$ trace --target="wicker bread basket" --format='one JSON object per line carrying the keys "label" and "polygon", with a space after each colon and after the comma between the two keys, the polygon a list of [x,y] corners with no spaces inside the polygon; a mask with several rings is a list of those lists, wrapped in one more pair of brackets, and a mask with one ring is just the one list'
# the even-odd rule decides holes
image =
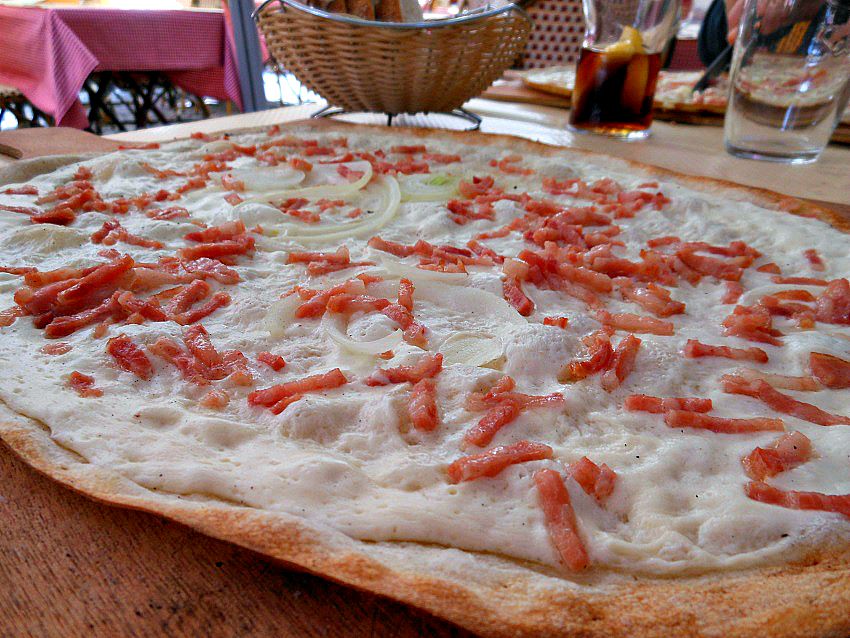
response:
{"label": "wicker bread basket", "polygon": [[289,0],[273,0],[261,6],[255,15],[271,55],[305,85],[333,105],[350,112],[409,113],[450,112],[485,90],[523,51],[532,23],[522,9],[514,5],[448,19],[413,23],[372,22],[346,15],[329,13]]}

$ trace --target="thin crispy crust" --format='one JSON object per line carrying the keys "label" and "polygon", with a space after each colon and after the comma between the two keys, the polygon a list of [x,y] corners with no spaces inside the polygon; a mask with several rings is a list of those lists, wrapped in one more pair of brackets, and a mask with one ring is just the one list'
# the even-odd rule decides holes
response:
{"label": "thin crispy crust", "polygon": [[[407,602],[487,636],[564,636],[588,638],[646,638],[730,636],[745,638],[846,638],[850,632],[850,543],[818,548],[798,563],[734,572],[721,572],[668,579],[648,578],[592,570],[577,583],[564,580],[551,570],[501,557],[413,543],[372,543],[356,541],[338,532],[293,516],[247,508],[205,496],[184,497],[148,490],[109,469],[95,466],[52,441],[46,425],[8,410],[0,402],[0,440],[35,469],[77,491],[104,502],[163,515],[209,535],[258,551],[276,560],[349,585]],[[848,233],[850,223],[827,209],[771,192],[700,177],[692,177],[624,160],[606,158],[604,162],[734,199],[754,202],[771,209],[821,219]],[[513,149],[547,155],[560,152],[554,147],[506,136],[405,129],[391,133],[408,138],[451,137],[464,144],[493,145],[509,140]],[[311,126],[343,132],[366,128],[322,121]],[[40,160],[43,171],[80,158],[58,158],[51,161]],[[33,169],[22,163],[14,168],[16,178]],[[11,181],[8,172],[0,170],[0,184]],[[583,155],[599,155],[585,151],[572,150]]]}

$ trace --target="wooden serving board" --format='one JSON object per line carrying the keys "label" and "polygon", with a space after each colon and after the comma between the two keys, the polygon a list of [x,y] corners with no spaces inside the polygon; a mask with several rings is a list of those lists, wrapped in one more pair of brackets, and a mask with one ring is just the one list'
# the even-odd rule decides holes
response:
{"label": "wooden serving board", "polygon": [[[569,97],[546,92],[531,88],[525,85],[519,77],[509,72],[506,76],[487,89],[480,97],[498,101],[562,108],[569,108],[571,101]],[[662,109],[656,108],[653,117],[658,120],[689,124],[713,126],[723,126],[724,118],[723,114],[703,113],[672,109]],[[850,123],[841,122],[837,127],[831,139],[833,143],[850,144]]]}
{"label": "wooden serving board", "polygon": [[78,154],[115,151],[121,148],[133,147],[137,145],[123,143],[105,138],[77,129],[65,127],[35,128],[18,129],[0,132],[0,154],[6,155],[15,159],[26,159],[48,155]]}

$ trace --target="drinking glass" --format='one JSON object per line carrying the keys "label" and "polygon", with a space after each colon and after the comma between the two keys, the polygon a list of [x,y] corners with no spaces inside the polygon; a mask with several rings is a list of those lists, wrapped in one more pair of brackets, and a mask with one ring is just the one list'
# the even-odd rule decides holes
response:
{"label": "drinking glass", "polygon": [[680,0],[582,0],[586,26],[586,33],[577,67],[569,123],[570,130],[581,132],[588,131],[626,139],[644,138],[648,135],[652,119],[652,108],[658,72],[662,63],[662,53],[675,33],[679,22]]}
{"label": "drinking glass", "polygon": [[850,0],[746,0],[735,46],[731,71],[729,103],[725,119],[725,142],[728,152],[736,156],[792,163],[814,162],[823,150],[841,117],[850,95]]}

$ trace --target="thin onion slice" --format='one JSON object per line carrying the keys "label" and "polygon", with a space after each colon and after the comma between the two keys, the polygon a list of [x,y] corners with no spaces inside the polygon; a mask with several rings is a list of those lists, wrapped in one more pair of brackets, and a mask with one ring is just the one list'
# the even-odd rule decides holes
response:
{"label": "thin onion slice", "polygon": [[457,194],[457,187],[460,180],[455,176],[443,174],[417,173],[399,178],[402,197],[402,201],[424,202],[437,201],[447,201]]}
{"label": "thin onion slice", "polygon": [[292,187],[301,183],[305,178],[306,174],[301,171],[292,169],[286,166],[273,166],[262,168],[254,167],[233,169],[227,173],[237,180],[243,182],[248,192],[267,192],[279,191],[281,187]]}
{"label": "thin onion slice", "polygon": [[376,340],[364,341],[353,340],[344,333],[336,320],[325,314],[322,320],[321,326],[330,339],[345,349],[358,354],[375,355],[391,350],[400,344],[403,339],[403,334],[401,330],[396,330]]}
{"label": "thin onion slice", "polygon": [[336,166],[346,166],[352,170],[360,171],[364,174],[356,181],[336,184],[324,184],[288,190],[279,190],[248,198],[236,208],[245,203],[254,202],[268,202],[278,199],[299,197],[308,198],[335,198],[344,197],[357,192],[366,186],[372,178],[373,172],[371,163],[363,161],[359,161],[346,164],[340,164]]}
{"label": "thin onion slice", "polygon": [[383,193],[381,210],[358,221],[333,226],[321,225],[311,225],[288,222],[278,225],[276,229],[288,238],[306,242],[333,242],[351,237],[374,233],[391,220],[397,213],[400,203],[400,193],[398,183],[393,177],[381,175],[376,179],[376,183],[383,189]]}
{"label": "thin onion slice", "polygon": [[465,286],[446,285],[441,283],[422,281],[415,285],[414,300],[426,301],[433,304],[456,312],[460,314],[468,314],[478,316],[501,325],[527,325],[527,320],[516,312],[516,310],[500,297],[481,289]]}
{"label": "thin onion slice", "polygon": [[450,273],[438,271],[434,271],[420,268],[394,260],[382,256],[381,261],[382,267],[391,275],[401,278],[407,278],[414,282],[438,282],[453,285],[462,285],[468,280],[468,273]]}
{"label": "thin onion slice", "polygon": [[263,320],[263,324],[272,338],[279,339],[284,336],[286,327],[295,321],[295,312],[300,305],[304,303],[298,294],[292,294],[277,301],[271,305]]}
{"label": "thin onion slice", "polygon": [[495,336],[469,332],[460,332],[451,336],[443,342],[439,348],[439,352],[443,355],[444,364],[458,364],[482,367],[501,358],[504,353],[504,346],[501,340]]}

